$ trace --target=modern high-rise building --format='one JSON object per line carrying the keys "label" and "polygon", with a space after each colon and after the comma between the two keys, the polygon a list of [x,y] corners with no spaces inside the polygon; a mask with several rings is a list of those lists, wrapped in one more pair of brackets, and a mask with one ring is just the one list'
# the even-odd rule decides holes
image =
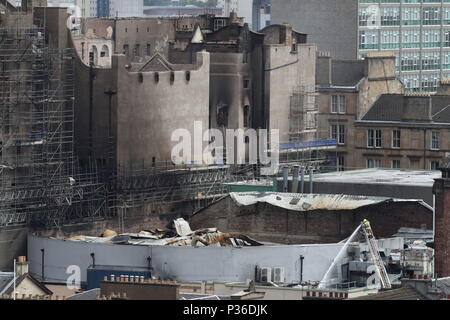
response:
{"label": "modern high-rise building", "polygon": [[72,14],[76,13],[77,0],[47,0],[47,6],[50,7],[67,7],[70,14]]}
{"label": "modern high-rise building", "polygon": [[396,56],[396,69],[408,91],[436,91],[440,79],[450,77],[450,0],[293,0],[272,0],[272,10],[271,19],[272,23],[290,22],[296,29],[309,35],[309,41],[317,43],[320,50],[329,51],[335,58],[342,59],[362,58],[369,52],[386,50],[393,51]]}
{"label": "modern high-rise building", "polygon": [[99,17],[109,17],[110,15],[110,1],[108,0],[96,0],[97,4],[96,5],[96,16]]}
{"label": "modern high-rise building", "polygon": [[109,0],[110,17],[142,17],[144,14],[144,0]]}

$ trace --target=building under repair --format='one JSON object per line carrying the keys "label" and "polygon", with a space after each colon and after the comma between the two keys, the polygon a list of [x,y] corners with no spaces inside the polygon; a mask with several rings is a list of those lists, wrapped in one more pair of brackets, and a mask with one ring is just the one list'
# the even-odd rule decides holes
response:
{"label": "building under repair", "polygon": [[96,176],[88,172],[81,172],[76,165],[73,149],[74,102],[74,78],[73,49],[54,46],[46,35],[46,29],[31,22],[33,17],[31,8],[24,5],[21,10],[8,9],[2,12],[0,23],[0,149],[0,238],[6,245],[0,247],[0,267],[4,268],[12,263],[11,258],[24,249],[26,232],[24,225],[34,228],[57,228],[63,223],[88,220],[105,212],[105,189]]}

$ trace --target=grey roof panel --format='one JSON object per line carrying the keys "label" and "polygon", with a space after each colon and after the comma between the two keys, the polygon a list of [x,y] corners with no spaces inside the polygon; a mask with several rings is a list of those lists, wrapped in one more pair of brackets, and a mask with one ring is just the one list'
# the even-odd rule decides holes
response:
{"label": "grey roof panel", "polygon": [[99,297],[101,293],[101,289],[100,288],[96,288],[94,289],[93,289],[76,294],[67,298],[67,300],[96,300],[98,295]]}
{"label": "grey roof panel", "polygon": [[[391,121],[400,122],[403,118],[403,108],[404,96],[401,94],[382,94],[379,98],[361,120],[370,121]],[[434,122],[443,123],[450,123],[450,96],[440,95],[432,95],[432,113]],[[419,99],[430,99],[426,96],[421,97],[415,97]]]}
{"label": "grey roof panel", "polygon": [[1,294],[8,289],[13,280],[13,273],[11,272],[0,272],[0,294]]}
{"label": "grey roof panel", "polygon": [[402,115],[403,95],[399,94],[386,94],[381,96],[364,116],[361,120],[384,121],[402,121]]}
{"label": "grey roof panel", "polygon": [[358,297],[351,300],[428,300],[415,290],[416,289],[403,287],[404,288],[395,289],[391,290],[383,291],[377,294]]}
{"label": "grey roof panel", "polygon": [[332,85],[337,86],[356,86],[364,76],[364,61],[348,60],[332,60]]}

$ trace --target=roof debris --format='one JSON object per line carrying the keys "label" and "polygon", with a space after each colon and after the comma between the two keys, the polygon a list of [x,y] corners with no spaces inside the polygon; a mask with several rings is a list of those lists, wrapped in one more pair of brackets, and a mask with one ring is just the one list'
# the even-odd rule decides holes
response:
{"label": "roof debris", "polygon": [[298,211],[329,210],[353,210],[362,207],[388,202],[417,202],[431,210],[433,209],[421,200],[411,199],[399,199],[383,197],[349,195],[309,194],[276,193],[274,192],[243,192],[241,193],[230,193],[230,196],[238,206],[246,206],[258,203],[267,203],[274,206],[289,210]]}
{"label": "roof debris", "polygon": [[138,233],[125,233],[108,237],[96,237],[80,235],[64,239],[67,241],[77,241],[97,243],[105,243],[127,245],[167,246],[181,246],[204,247],[208,246],[217,247],[234,247],[257,246],[262,246],[263,244],[244,235],[231,233],[224,233],[215,228],[206,228],[192,231],[188,222],[181,218],[173,221],[174,229],[163,230],[159,229],[148,231],[142,231]]}

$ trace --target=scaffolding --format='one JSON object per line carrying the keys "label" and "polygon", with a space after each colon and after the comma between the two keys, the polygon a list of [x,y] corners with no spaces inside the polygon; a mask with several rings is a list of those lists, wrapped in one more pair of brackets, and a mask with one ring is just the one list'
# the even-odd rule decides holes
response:
{"label": "scaffolding", "polygon": [[93,191],[102,187],[102,183],[95,180],[95,172],[81,174],[74,165],[73,142],[74,107],[74,78],[73,53],[71,49],[52,49],[46,45],[44,29],[32,28],[0,28],[0,216],[0,226],[34,223],[46,226],[59,224],[77,213],[92,216],[91,210],[79,209],[79,204],[89,200],[89,196],[96,197]]}
{"label": "scaffolding", "polygon": [[317,99],[317,94],[314,86],[298,86],[293,88],[290,100],[289,131],[289,142],[309,141],[318,139],[318,123],[317,121],[319,110]]}
{"label": "scaffolding", "polygon": [[288,148],[282,152],[280,161],[287,165],[299,165],[305,168],[312,169],[322,172],[333,171],[336,167],[336,144],[329,140],[323,138],[327,137],[327,133],[321,132],[318,120],[319,111],[318,98],[318,94],[314,86],[298,86],[293,88],[290,98],[289,131],[289,142],[284,145],[292,145],[292,148]]}

